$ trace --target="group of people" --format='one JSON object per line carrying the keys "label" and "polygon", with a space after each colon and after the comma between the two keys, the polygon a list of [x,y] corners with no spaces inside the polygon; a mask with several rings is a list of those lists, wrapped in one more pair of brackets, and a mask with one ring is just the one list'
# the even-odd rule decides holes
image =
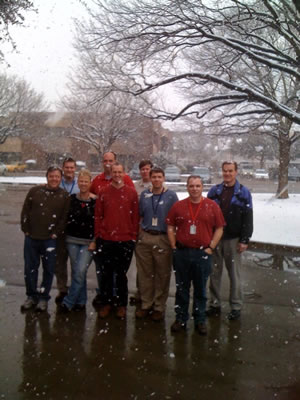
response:
{"label": "group of people", "polygon": [[[98,289],[93,302],[100,318],[106,319],[113,311],[118,319],[125,319],[128,302],[128,288],[127,273],[134,253],[136,258],[137,276],[136,285],[137,289],[133,299],[137,306],[135,313],[137,319],[151,318],[154,322],[164,320],[172,269],[173,265],[176,283],[175,310],[176,318],[170,329],[174,333],[186,329],[189,316],[190,289],[193,284],[193,303],[192,312],[195,329],[201,335],[207,334],[206,317],[217,316],[221,314],[221,277],[224,263],[230,278],[230,312],[227,319],[234,320],[240,318],[243,299],[241,273],[241,253],[246,250],[253,230],[252,198],[249,190],[237,181],[237,162],[230,161],[222,163],[223,183],[211,187],[206,198],[202,195],[203,184],[200,176],[189,176],[187,183],[188,198],[179,201],[176,193],[166,187],[164,169],[153,166],[150,160],[142,160],[139,164],[141,179],[134,184],[112,151],[103,154],[103,172],[93,179],[90,172],[83,168],[75,178],[76,162],[71,158],[65,159],[61,170],[57,165],[49,167],[46,174],[47,184],[34,187],[27,194],[21,214],[21,228],[25,235],[24,254],[25,265],[24,270],[27,298],[20,309],[25,310],[46,311],[53,279],[55,273],[59,292],[56,301],[60,312],[68,313],[74,310],[84,310],[87,302],[87,272],[91,262],[95,260]],[[67,287],[67,260],[69,256],[71,265],[71,286]],[[40,288],[38,288],[38,270],[41,259],[43,268],[43,274]],[[209,277],[210,300],[207,308],[206,288]]]}

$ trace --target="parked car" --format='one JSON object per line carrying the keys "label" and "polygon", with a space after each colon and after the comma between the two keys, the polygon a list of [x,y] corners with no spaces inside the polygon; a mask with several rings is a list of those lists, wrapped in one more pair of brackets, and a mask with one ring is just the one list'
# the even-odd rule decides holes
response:
{"label": "parked car", "polygon": [[269,168],[269,175],[270,179],[278,179],[278,167],[271,167],[273,168]]}
{"label": "parked car", "polygon": [[7,173],[6,165],[1,162],[0,163],[0,175],[5,175],[6,171]]}
{"label": "parked car", "polygon": [[300,181],[300,172],[297,167],[289,167],[288,170],[288,180],[293,181]]}
{"label": "parked car", "polygon": [[76,162],[76,166],[81,169],[84,168],[88,167],[86,166],[86,162],[84,161],[79,161],[81,160],[77,161]]}
{"label": "parked car", "polygon": [[133,167],[129,173],[130,178],[133,180],[137,180],[141,179],[139,168],[139,163],[135,163]]}
{"label": "parked car", "polygon": [[176,166],[170,165],[172,166],[167,166],[165,170],[165,180],[171,182],[181,182],[180,169]]}
{"label": "parked car", "polygon": [[198,175],[202,178],[202,182],[205,184],[210,184],[212,180],[211,175],[210,169],[208,167],[202,166],[194,166],[192,174],[194,175]]}
{"label": "parked car", "polygon": [[264,180],[265,179],[269,179],[269,173],[264,169],[256,169],[254,175],[255,179],[260,179]]}
{"label": "parked car", "polygon": [[239,168],[238,166],[239,172],[239,174],[242,176],[247,177],[249,178],[254,176],[254,167],[252,163],[244,161],[243,161],[239,163]]}
{"label": "parked car", "polygon": [[6,166],[7,172],[25,172],[27,168],[27,165],[21,162],[16,162],[18,163],[11,164],[7,164]]}

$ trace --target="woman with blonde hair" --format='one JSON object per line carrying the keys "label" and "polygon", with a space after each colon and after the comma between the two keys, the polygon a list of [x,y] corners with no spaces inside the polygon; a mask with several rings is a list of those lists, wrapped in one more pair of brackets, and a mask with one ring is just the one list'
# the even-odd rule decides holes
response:
{"label": "woman with blonde hair", "polygon": [[94,218],[95,196],[90,192],[90,188],[92,177],[90,171],[86,169],[82,169],[79,173],[78,180],[79,193],[71,195],[71,199],[66,228],[66,242],[71,264],[71,285],[69,289],[68,294],[64,299],[59,308],[61,312],[68,312],[72,310],[85,310],[87,299],[87,286],[86,279],[87,271],[93,259],[93,252],[96,248],[94,237]]}

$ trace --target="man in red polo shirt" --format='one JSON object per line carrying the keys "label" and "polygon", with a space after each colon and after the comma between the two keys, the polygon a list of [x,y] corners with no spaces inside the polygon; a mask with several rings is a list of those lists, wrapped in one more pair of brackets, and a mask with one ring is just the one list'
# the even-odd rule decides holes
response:
{"label": "man in red polo shirt", "polygon": [[123,319],[126,315],[126,309],[128,301],[128,287],[126,275],[130,265],[138,231],[139,223],[138,198],[136,191],[124,183],[124,168],[120,163],[114,163],[111,168],[112,174],[112,179],[111,183],[100,191],[95,208],[95,234],[97,247],[96,258],[96,264],[100,269],[101,278],[100,281],[100,293],[101,307],[98,314],[100,318],[106,318],[110,313],[113,305],[116,305],[117,309],[116,316]]}
{"label": "man in red polo shirt", "polygon": [[205,322],[206,318],[206,284],[212,268],[212,253],[222,236],[223,231],[223,227],[225,223],[221,210],[215,202],[202,196],[203,185],[200,176],[190,176],[187,181],[188,198],[174,204],[169,212],[166,220],[168,227],[168,235],[171,246],[173,250],[173,261],[176,283],[175,309],[176,315],[176,319],[171,328],[171,332],[177,332],[186,329],[186,323],[189,317],[188,311],[189,305],[191,281],[193,284],[194,291],[193,308],[193,313],[195,329],[200,335],[205,335],[207,331]]}
{"label": "man in red polo shirt", "polygon": [[[112,180],[111,169],[112,165],[116,162],[116,154],[113,152],[107,152],[103,154],[102,164],[103,166],[103,172],[96,176],[93,180],[90,188],[90,192],[95,194],[98,195],[100,190],[110,184]],[[124,174],[124,184],[125,184],[134,188],[135,188],[134,184],[131,179],[127,174]]]}

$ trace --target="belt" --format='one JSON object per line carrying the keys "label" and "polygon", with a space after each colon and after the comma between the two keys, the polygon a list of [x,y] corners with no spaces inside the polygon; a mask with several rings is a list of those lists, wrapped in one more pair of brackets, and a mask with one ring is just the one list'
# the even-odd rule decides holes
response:
{"label": "belt", "polygon": [[166,235],[166,232],[154,230],[144,230],[145,232],[151,235]]}
{"label": "belt", "polygon": [[194,247],[190,247],[186,246],[183,244],[177,241],[176,242],[176,248],[179,249],[189,249],[204,250],[207,248],[209,247],[207,246],[201,246],[196,248]]}

